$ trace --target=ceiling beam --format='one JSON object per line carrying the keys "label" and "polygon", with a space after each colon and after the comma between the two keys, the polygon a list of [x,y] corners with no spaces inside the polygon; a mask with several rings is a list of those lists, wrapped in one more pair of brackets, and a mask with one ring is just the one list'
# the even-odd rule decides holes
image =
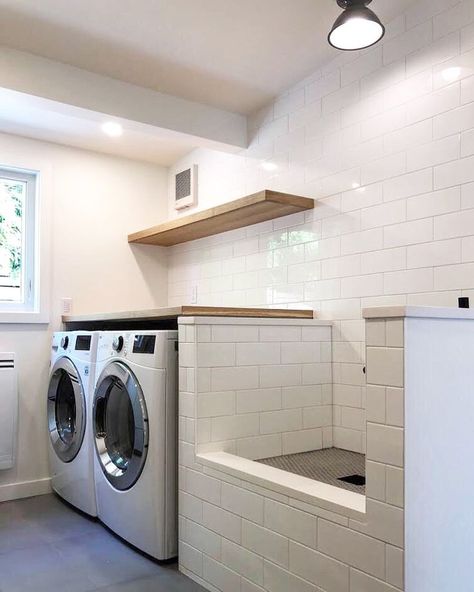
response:
{"label": "ceiling beam", "polygon": [[236,151],[247,146],[247,118],[242,115],[155,91],[99,75],[71,66],[23,52],[0,47],[0,87],[17,91],[33,96],[103,114],[107,117],[115,117],[195,138],[197,145],[229,151]]}

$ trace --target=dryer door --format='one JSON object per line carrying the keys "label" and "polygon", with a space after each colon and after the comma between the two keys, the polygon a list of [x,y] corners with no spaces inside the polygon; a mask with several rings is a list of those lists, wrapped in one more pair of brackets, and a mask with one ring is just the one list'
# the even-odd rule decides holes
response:
{"label": "dryer door", "polygon": [[139,382],[131,370],[124,364],[120,362],[111,362],[102,372],[98,380],[94,396],[94,431],[96,451],[103,473],[112,486],[119,490],[126,490],[131,488],[139,478],[146,461],[148,446],[148,419],[145,400]]}
{"label": "dryer door", "polygon": [[86,422],[86,404],[84,390],[80,376],[75,366],[69,358],[65,357],[59,359],[53,367],[50,379],[48,393],[48,419],[49,431],[52,445],[58,457],[65,463],[71,462],[77,455],[83,442]]}

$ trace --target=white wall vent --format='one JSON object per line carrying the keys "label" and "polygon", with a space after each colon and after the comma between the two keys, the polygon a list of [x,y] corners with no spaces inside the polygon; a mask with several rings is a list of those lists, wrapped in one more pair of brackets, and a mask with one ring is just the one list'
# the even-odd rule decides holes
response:
{"label": "white wall vent", "polygon": [[192,165],[192,166],[175,174],[175,209],[178,210],[196,205],[197,201],[197,165]]}

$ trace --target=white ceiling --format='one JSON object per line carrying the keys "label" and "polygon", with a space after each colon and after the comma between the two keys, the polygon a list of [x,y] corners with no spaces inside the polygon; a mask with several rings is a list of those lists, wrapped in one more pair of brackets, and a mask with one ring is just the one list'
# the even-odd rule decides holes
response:
{"label": "white ceiling", "polygon": [[[0,44],[29,52],[127,82],[240,113],[248,113],[260,107],[287,87],[308,75],[336,51],[327,45],[326,37],[329,29],[340,10],[334,0],[43,0],[0,0]],[[400,14],[414,0],[375,0],[371,6],[385,22]]]}

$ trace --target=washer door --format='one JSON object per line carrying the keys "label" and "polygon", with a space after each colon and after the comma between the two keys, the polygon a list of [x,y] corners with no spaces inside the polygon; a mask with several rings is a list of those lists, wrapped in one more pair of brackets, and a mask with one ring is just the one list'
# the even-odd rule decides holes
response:
{"label": "washer door", "polygon": [[145,464],[148,447],[148,419],[145,401],[141,387],[136,377],[126,365],[120,362],[111,362],[102,372],[98,380],[94,396],[94,433],[96,450],[101,467],[107,479],[113,487],[119,490],[126,490],[131,488],[139,478]]}
{"label": "washer door", "polygon": [[77,455],[83,442],[86,422],[86,404],[84,390],[80,376],[76,368],[69,358],[63,357],[58,360],[54,366],[51,374],[48,391],[48,419],[49,431],[52,445],[59,459],[66,463],[71,462]]}

